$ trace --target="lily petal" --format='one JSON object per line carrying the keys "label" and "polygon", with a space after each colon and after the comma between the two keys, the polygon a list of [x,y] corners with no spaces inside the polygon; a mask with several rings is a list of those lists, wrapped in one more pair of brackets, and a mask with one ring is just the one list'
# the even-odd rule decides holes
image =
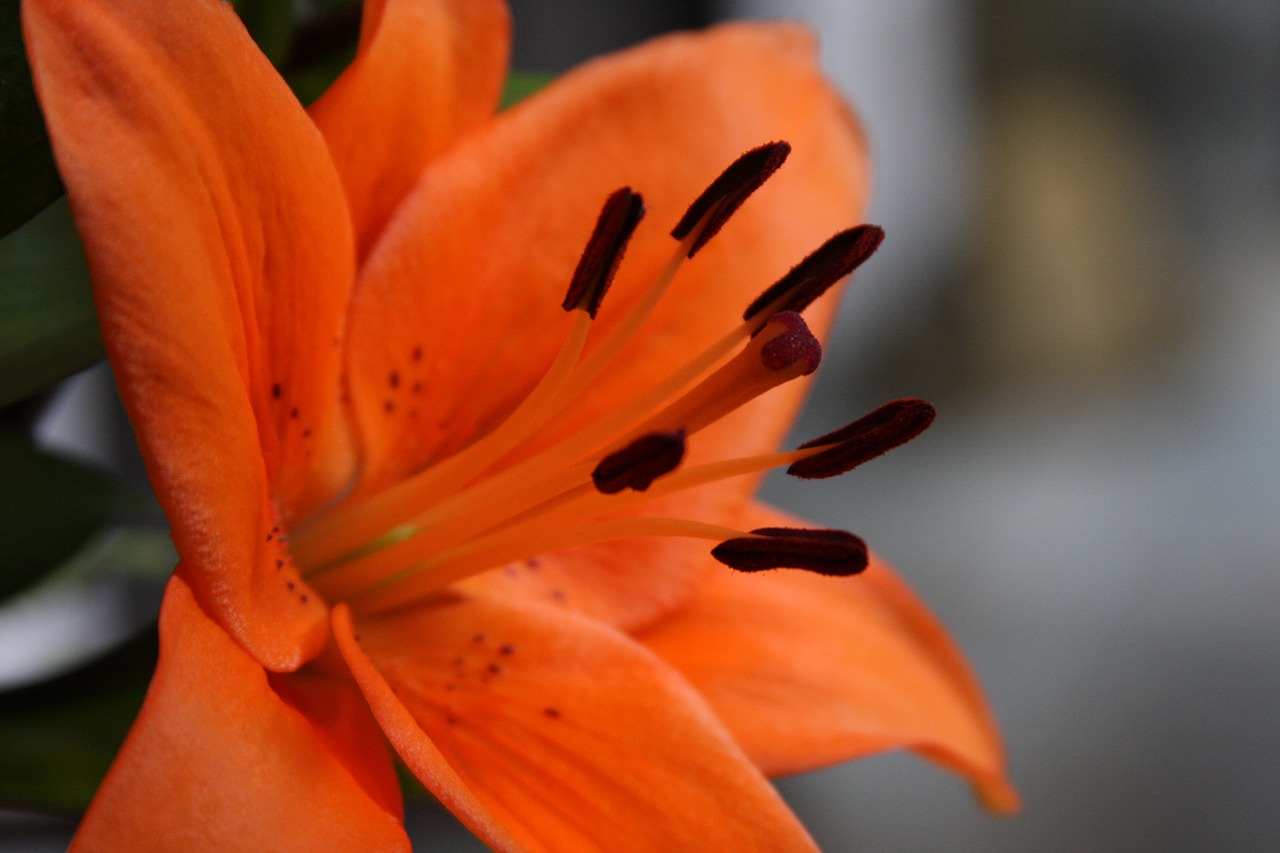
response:
{"label": "lily petal", "polygon": [[[700,690],[753,760],[770,776],[795,773],[890,749],[909,748],[969,778],[990,808],[1001,813],[1016,810],[1018,799],[1007,778],[998,730],[977,683],[953,642],[925,606],[882,560],[875,558],[860,576],[840,580],[787,570],[762,574],[716,573],[698,596],[676,614],[639,636],[642,642],[686,676]],[[795,519],[760,506],[747,526],[795,526]]]}
{"label": "lily petal", "polygon": [[350,687],[326,686],[327,705],[321,716],[309,716],[319,703],[290,704],[274,690],[266,672],[202,611],[186,583],[179,576],[170,580],[160,618],[161,649],[158,667],[142,711],[89,810],[71,847],[76,851],[160,850],[410,850],[399,819],[399,792],[388,754],[360,697]]}
{"label": "lily petal", "polygon": [[389,0],[365,3],[360,48],[356,59],[308,112],[323,133],[343,181],[361,257],[365,256],[384,224],[417,177],[423,166],[457,137],[491,115],[498,105],[507,60],[510,26],[508,13],[501,0]]}
{"label": "lily petal", "polygon": [[[365,447],[364,487],[393,481],[484,433],[512,409],[549,365],[569,326],[559,305],[604,198],[625,184],[642,193],[650,212],[632,240],[596,326],[606,333],[657,274],[676,246],[667,233],[709,181],[746,149],[776,138],[791,141],[794,155],[683,272],[643,333],[573,410],[570,426],[588,423],[661,379],[736,324],[739,312],[763,289],[832,233],[858,219],[866,198],[866,158],[861,138],[844,105],[820,75],[810,35],[797,27],[736,23],[698,34],[677,34],[588,63],[505,113],[429,164],[365,265],[354,299],[350,339],[352,399]],[[716,449],[731,453],[770,448],[777,442],[797,407],[802,383],[793,383],[715,432]],[[825,329],[833,304],[827,299],[811,313],[812,326]]]}
{"label": "lily petal", "polygon": [[513,608],[490,601],[455,598],[432,606],[359,623],[360,641],[351,635],[344,608],[335,609],[335,637],[382,727],[408,766],[452,808],[457,797],[468,795],[511,834],[494,838],[484,826],[472,828],[497,849],[554,850],[640,851],[678,849],[786,851],[815,849],[807,834],[762,775],[748,761],[694,691],[677,674],[629,638],[594,622],[546,608]]}
{"label": "lily petal", "polygon": [[272,528],[325,502],[349,475],[350,458],[338,403],[341,330],[355,263],[345,204],[323,140],[284,84],[251,41],[229,5],[215,0],[25,0],[22,9],[34,76],[60,169],[88,255],[106,346],[152,480],[203,605],[269,668],[289,670],[319,650],[325,639],[324,607],[305,588],[290,564],[277,567],[279,543],[267,541]]}

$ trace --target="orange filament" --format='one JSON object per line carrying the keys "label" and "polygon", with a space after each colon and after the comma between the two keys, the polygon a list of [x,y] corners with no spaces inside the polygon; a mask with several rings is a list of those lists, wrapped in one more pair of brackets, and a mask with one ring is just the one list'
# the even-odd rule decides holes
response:
{"label": "orange filament", "polygon": [[359,612],[374,612],[404,605],[478,573],[543,553],[606,540],[650,536],[693,537],[723,543],[718,560],[747,571],[786,565],[834,574],[857,572],[855,537],[838,531],[741,531],[686,519],[617,516],[655,498],[783,465],[799,466],[810,478],[837,473],[919,433],[919,411],[909,407],[871,415],[796,450],[678,468],[686,439],[778,385],[813,372],[822,351],[798,314],[783,308],[805,305],[847,272],[842,261],[825,261],[815,275],[812,257],[833,257],[831,246],[850,244],[849,231],[837,236],[762,296],[722,338],[626,405],[594,423],[566,430],[576,403],[636,335],[674,281],[680,268],[763,180],[785,157],[785,143],[750,151],[700,197],[677,230],[678,246],[655,279],[616,326],[584,356],[594,318],[630,235],[643,211],[638,195],[625,188],[607,201],[563,306],[575,315],[565,341],[546,373],[504,422],[464,449],[380,493],[332,508],[294,534],[293,550],[309,581],[330,600],[346,600]]}
{"label": "orange filament", "polygon": [[[399,575],[405,565],[425,566],[428,558],[548,501],[591,484],[590,475],[601,457],[634,440],[637,434],[683,429],[692,434],[781,383],[812,372],[818,361],[817,344],[798,315],[777,315],[739,354],[690,391],[670,402],[665,408],[638,425],[625,419],[642,417],[644,412],[629,412],[588,427],[541,452],[423,509],[422,496],[431,493],[410,482],[377,497],[386,531],[387,518],[394,518],[391,534],[353,551],[336,550],[309,563],[319,551],[313,542],[301,542],[296,549],[306,564],[320,567],[310,575],[320,592],[344,599],[354,591]],[[376,516],[367,509],[356,508],[364,525],[376,522]],[[434,485],[442,480],[433,470],[419,476]],[[390,505],[407,494],[411,504]],[[342,522],[342,515],[326,526],[332,530]],[[505,424],[494,432],[504,433]]]}

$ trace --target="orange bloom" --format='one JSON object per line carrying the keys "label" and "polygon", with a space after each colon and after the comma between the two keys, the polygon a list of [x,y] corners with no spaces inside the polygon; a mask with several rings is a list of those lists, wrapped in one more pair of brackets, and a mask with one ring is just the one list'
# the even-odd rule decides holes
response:
{"label": "orange bloom", "polygon": [[[825,237],[855,221],[866,199],[865,150],[846,110],[816,70],[810,37],[790,26],[736,25],[668,38],[583,66],[516,108],[494,116],[507,50],[507,13],[497,0],[369,0],[356,61],[308,113],[257,51],[227,4],[210,0],[23,0],[24,25],[39,95],[89,259],[108,353],[181,558],[161,608],[161,659],[141,714],[83,822],[76,849],[407,849],[392,753],[472,830],[496,849],[809,849],[810,839],[765,778],[903,746],[965,774],[998,809],[1012,806],[996,733],[977,686],[940,626],[881,562],[846,580],[802,572],[747,573],[779,564],[844,575],[862,568],[862,543],[847,533],[748,532],[797,525],[749,498],[763,468],[791,462],[802,477],[835,473],[916,434],[932,411],[906,400],[797,452],[770,456],[795,411],[818,348],[797,314],[796,288],[840,277],[874,247],[874,229],[845,232],[821,254],[742,320],[742,309]],[[670,241],[665,232],[712,178],[744,151],[785,138],[795,154],[691,260],[683,260],[729,203],[785,153],[783,145],[757,150]],[[808,328],[826,330],[833,310],[830,297],[805,308]]]}

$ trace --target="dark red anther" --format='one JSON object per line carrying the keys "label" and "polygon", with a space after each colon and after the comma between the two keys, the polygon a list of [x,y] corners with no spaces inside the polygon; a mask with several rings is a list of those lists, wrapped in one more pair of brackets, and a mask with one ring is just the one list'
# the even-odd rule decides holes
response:
{"label": "dark red anther", "polygon": [[687,256],[691,258],[713,237],[740,206],[753,193],[780,167],[790,153],[790,145],[784,141],[777,141],[757,147],[743,154],[719,175],[693,202],[670,234],[677,240],[684,240],[702,220],[707,217],[702,230],[688,250]]}
{"label": "dark red anther", "polygon": [[604,204],[595,226],[576,268],[562,306],[567,312],[584,307],[593,320],[613,278],[629,240],[645,212],[642,197],[625,186],[611,194]]}
{"label": "dark red anther", "polygon": [[645,435],[623,448],[605,457],[592,472],[592,479],[598,491],[607,494],[614,494],[628,488],[637,491],[645,491],[655,479],[674,470],[683,458],[685,450],[685,430],[670,432],[656,432]]}
{"label": "dark red anther", "polygon": [[768,325],[778,324],[785,328],[765,343],[760,352],[761,361],[766,368],[775,371],[787,370],[801,360],[805,362],[801,375],[808,375],[814,372],[820,363],[822,352],[821,344],[798,313],[787,311],[773,315],[768,321]]}
{"label": "dark red anther", "polygon": [[782,568],[798,569],[831,576],[846,576],[856,574],[864,570],[868,563],[866,543],[859,537],[844,530],[824,529],[762,528],[751,531],[755,536],[725,540],[710,552],[715,559],[738,571],[751,572]]}
{"label": "dark red anther", "polygon": [[884,230],[875,225],[862,225],[837,233],[805,258],[752,302],[744,312],[743,319],[750,320],[779,300],[784,300],[772,310],[801,312],[833,285],[851,273],[874,253],[884,239]]}
{"label": "dark red anther", "polygon": [[805,479],[820,479],[842,474],[911,440],[924,431],[934,420],[937,411],[926,401],[908,398],[892,401],[840,429],[801,445],[801,449],[830,445],[830,447],[789,466],[786,473]]}

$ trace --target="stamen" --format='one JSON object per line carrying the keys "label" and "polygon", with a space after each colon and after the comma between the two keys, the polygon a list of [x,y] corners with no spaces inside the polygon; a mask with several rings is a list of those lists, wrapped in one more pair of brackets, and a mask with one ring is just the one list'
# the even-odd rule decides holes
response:
{"label": "stamen", "polygon": [[591,476],[597,490],[605,494],[615,494],[627,488],[637,491],[646,491],[656,478],[674,470],[683,458],[685,451],[685,430],[679,430],[672,432],[658,432],[645,435],[620,450],[606,456],[593,470]]}
{"label": "stamen", "polygon": [[[409,535],[378,543],[377,552],[341,554],[343,562],[327,571],[329,578],[313,577],[314,582],[325,584],[325,591],[346,596],[348,591],[405,576],[394,567],[410,565],[419,570],[436,561],[427,558],[479,534],[535,513],[541,515],[578,497],[594,464],[578,474],[577,460],[619,451],[647,434],[682,430],[691,435],[779,384],[813,372],[820,358],[821,347],[799,315],[785,311],[771,318],[763,330],[744,350],[701,383],[637,427],[630,428],[636,413],[618,412],[629,417],[617,423],[612,416],[546,450],[413,516]],[[604,449],[598,445],[625,430],[624,437]],[[469,560],[470,571],[479,571]]]}
{"label": "stamen", "polygon": [[692,258],[720,229],[749,196],[753,193],[780,167],[790,153],[790,145],[783,140],[759,146],[743,154],[717,177],[690,206],[672,231],[671,236],[682,241],[701,223],[701,230],[687,252],[687,257]]}
{"label": "stamen", "polygon": [[751,303],[740,324],[681,367],[589,424],[572,423],[576,399],[613,363],[663,297],[684,260],[694,255],[786,159],[790,145],[776,141],[743,154],[695,200],[672,233],[680,242],[663,268],[588,353],[586,343],[595,317],[644,210],[641,197],[627,186],[612,193],[604,204],[561,306],[575,314],[562,349],[543,377],[508,417],[482,438],[401,483],[330,509],[295,546],[312,582],[328,599],[348,601],[362,613],[378,612],[428,596],[455,582],[519,559],[599,541],[654,536],[707,538],[716,559],[742,572],[788,567],[837,576],[859,573],[868,563],[863,540],[845,531],[762,528],[749,533],[689,519],[652,517],[653,498],[781,466],[804,478],[839,474],[916,436],[933,420],[933,409],[921,400],[896,400],[841,429],[789,451],[683,467],[687,438],[779,384],[815,372],[822,348],[798,313],[869,257],[884,237],[879,227],[865,225],[835,235]]}
{"label": "stamen", "polygon": [[604,204],[591,236],[576,268],[562,306],[567,311],[582,308],[594,319],[605,294],[611,283],[629,240],[645,212],[642,197],[627,186],[612,193]]}
{"label": "stamen", "polygon": [[909,398],[889,402],[842,428],[801,445],[800,449],[827,447],[811,456],[791,464],[786,473],[804,479],[821,479],[842,474],[907,442],[919,435],[933,422],[936,412],[933,406],[922,400]]}
{"label": "stamen", "polygon": [[800,569],[830,576],[848,576],[863,571],[868,563],[866,544],[861,538],[842,530],[822,529],[760,528],[752,531],[752,536],[729,539],[712,549],[711,553],[714,558],[733,569],[744,572],[752,572],[782,568]]}
{"label": "stamen", "polygon": [[874,253],[884,239],[884,230],[875,225],[861,225],[835,235],[810,254],[755,299],[744,312],[743,319],[748,321],[762,314],[771,314],[781,311],[801,312],[833,285],[851,273]]}

